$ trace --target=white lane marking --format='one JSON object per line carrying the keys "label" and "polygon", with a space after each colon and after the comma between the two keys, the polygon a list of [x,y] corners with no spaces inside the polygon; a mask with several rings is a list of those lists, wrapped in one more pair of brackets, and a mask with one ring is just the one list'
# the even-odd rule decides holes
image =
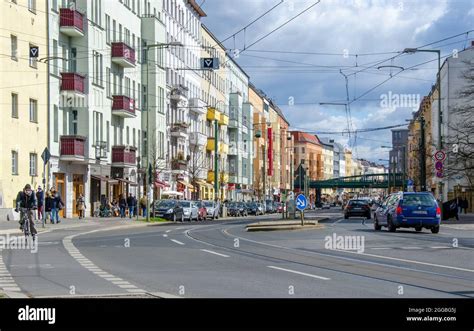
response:
{"label": "white lane marking", "polygon": [[170,240],[180,245],[185,245],[185,244],[177,240],[173,239]]}
{"label": "white lane marking", "polygon": [[223,257],[228,257],[230,256],[226,255],[212,251],[204,249],[201,249],[201,251],[206,252],[208,253],[217,255]]}
{"label": "white lane marking", "polygon": [[390,247],[376,247],[370,248],[369,246],[369,249],[378,250],[384,250],[393,249]]}
{"label": "white lane marking", "polygon": [[120,287],[126,289],[136,289],[138,288],[134,285],[128,284],[130,285],[123,284],[125,285],[117,285]]}
{"label": "white lane marking", "polygon": [[173,230],[167,230],[164,232],[168,233],[172,231]]}
{"label": "white lane marking", "polygon": [[333,226],[338,223],[342,221],[344,221],[344,219],[341,219],[331,224],[331,226]]}
{"label": "white lane marking", "polygon": [[330,278],[319,276],[302,272],[289,269],[282,268],[273,266],[268,266],[268,268],[270,268],[287,272],[301,275],[318,279],[325,280],[330,280]]}
{"label": "white lane marking", "polygon": [[163,234],[163,238],[164,236],[165,238],[169,236],[167,234]]}
{"label": "white lane marking", "polygon": [[17,292],[22,293],[20,294],[26,298],[27,296],[23,294],[21,289],[17,284],[4,263],[2,255],[2,251],[0,248],[0,290],[4,291]]}
{"label": "white lane marking", "polygon": [[454,247],[444,246],[432,246],[428,248],[435,249],[449,249]]}
{"label": "white lane marking", "polygon": [[408,250],[412,250],[423,249],[422,247],[399,247],[402,249]]}
{"label": "white lane marking", "polygon": [[146,293],[146,291],[141,289],[127,289],[127,292],[134,293]]}
{"label": "white lane marking", "polygon": [[127,281],[123,281],[124,280],[120,281],[112,281],[113,284],[118,285],[124,285],[131,284]]}

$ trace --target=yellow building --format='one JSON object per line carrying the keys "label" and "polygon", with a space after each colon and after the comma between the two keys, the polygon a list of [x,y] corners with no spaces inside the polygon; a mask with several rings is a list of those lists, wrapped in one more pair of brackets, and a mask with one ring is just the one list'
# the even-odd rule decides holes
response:
{"label": "yellow building", "polygon": [[47,144],[47,66],[43,63],[29,57],[31,46],[39,47],[39,58],[47,57],[47,13],[46,1],[37,1],[17,0],[17,1],[0,1],[0,67],[2,71],[0,75],[0,121],[1,125],[0,136],[0,219],[5,219],[5,213],[13,217],[12,210],[17,193],[28,183],[35,189],[42,183],[43,169],[41,155]]}
{"label": "yellow building", "polygon": [[228,172],[229,173],[227,158],[229,147],[229,137],[227,127],[229,123],[229,112],[226,88],[227,71],[224,65],[226,60],[225,53],[225,48],[205,25],[201,23],[202,50],[201,57],[206,58],[213,57],[219,59],[220,66],[220,70],[203,71],[201,83],[202,99],[204,103],[208,106],[207,111],[204,131],[207,137],[214,139],[215,133],[215,121],[218,120],[218,131],[219,149],[218,154],[219,172],[219,176],[215,176],[214,171],[214,165],[215,155],[214,150],[208,149],[203,157],[203,168],[207,182],[202,182],[200,186],[200,199],[213,199],[216,197],[214,190],[214,182],[217,177],[219,180],[219,193],[217,196],[223,202],[227,197]]}

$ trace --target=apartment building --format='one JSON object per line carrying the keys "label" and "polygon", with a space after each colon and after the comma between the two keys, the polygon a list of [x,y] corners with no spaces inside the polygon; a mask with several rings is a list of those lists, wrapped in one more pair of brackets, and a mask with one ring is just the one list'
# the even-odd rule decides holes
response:
{"label": "apartment building", "polygon": [[[56,188],[61,194],[65,203],[64,216],[69,217],[77,215],[75,199],[80,193],[84,194],[91,212],[99,202],[130,194],[143,195],[144,170],[139,169],[138,161],[143,161],[140,167],[146,168],[149,139],[157,159],[165,156],[164,103],[163,55],[160,50],[146,52],[146,45],[163,43],[164,25],[160,2],[118,0],[112,1],[78,0],[74,2],[48,1],[49,32],[49,96],[50,100],[49,143],[51,154],[49,185]],[[147,137],[147,129],[153,132],[153,136]],[[150,65],[146,66],[147,58]]]}
{"label": "apartment building", "polygon": [[[47,66],[38,60],[47,56],[47,24],[46,5],[42,2],[22,0],[15,1],[1,1],[0,6],[1,17],[0,24],[0,66],[2,70],[0,77],[0,120],[1,124],[0,137],[0,219],[12,219],[19,216],[13,213],[17,193],[22,190],[25,184],[29,184],[35,189],[42,184],[43,172],[43,163],[40,156],[47,145],[47,131],[48,127],[47,106],[48,101],[47,90]],[[30,58],[30,49],[33,45],[39,48],[39,58]]]}
{"label": "apartment building", "polygon": [[201,47],[202,42],[201,31],[201,18],[207,15],[194,0],[164,0],[163,4],[164,20],[166,28],[166,41],[168,45],[166,49],[166,72],[167,96],[166,100],[167,116],[167,133],[169,138],[166,153],[166,161],[167,167],[163,171],[163,180],[169,184],[169,189],[163,192],[169,195],[178,195],[191,200],[193,194],[197,189],[190,181],[195,181],[201,176],[190,175],[190,167],[194,146],[190,144],[191,132],[204,133],[205,129],[204,107],[201,90],[202,76],[200,69]]}

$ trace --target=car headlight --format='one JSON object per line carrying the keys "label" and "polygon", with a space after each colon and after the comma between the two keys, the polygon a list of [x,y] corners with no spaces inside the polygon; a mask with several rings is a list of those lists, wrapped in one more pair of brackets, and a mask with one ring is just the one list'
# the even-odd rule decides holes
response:
{"label": "car headlight", "polygon": [[168,211],[167,209],[167,214],[173,213],[173,209],[169,209]]}

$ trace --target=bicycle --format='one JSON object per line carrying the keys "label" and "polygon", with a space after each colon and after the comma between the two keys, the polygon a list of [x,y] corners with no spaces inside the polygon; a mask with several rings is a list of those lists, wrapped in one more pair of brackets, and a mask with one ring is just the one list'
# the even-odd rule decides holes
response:
{"label": "bicycle", "polygon": [[32,234],[31,232],[30,225],[31,227],[29,216],[32,210],[35,210],[32,208],[20,208],[21,213],[22,217],[23,224],[22,226],[24,235],[27,243],[30,235],[31,235],[33,239],[33,243],[36,239],[36,235]]}

